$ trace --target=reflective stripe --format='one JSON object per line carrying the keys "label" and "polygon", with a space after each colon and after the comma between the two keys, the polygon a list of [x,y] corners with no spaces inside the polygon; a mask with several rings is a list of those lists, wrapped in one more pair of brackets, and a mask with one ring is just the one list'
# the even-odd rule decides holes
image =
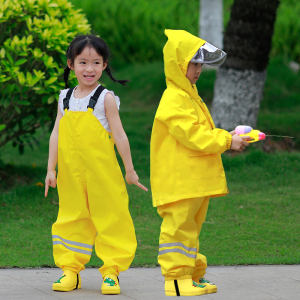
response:
{"label": "reflective stripe", "polygon": [[89,251],[75,248],[67,245],[61,241],[53,241],[53,245],[58,245],[60,244],[64,246],[68,249],[74,252],[76,252],[84,254],[91,255],[92,253],[92,251]]}
{"label": "reflective stripe", "polygon": [[197,248],[189,248],[183,244],[179,242],[177,243],[167,243],[161,244],[160,243],[159,248],[171,247],[178,246],[183,248],[188,251],[192,251],[197,253]]}
{"label": "reflective stripe", "polygon": [[160,255],[173,252],[177,252],[182,254],[188,257],[192,258],[196,258],[197,256],[197,255],[186,253],[184,250],[180,249],[175,248],[171,249],[168,249],[159,251],[158,255]]}
{"label": "reflective stripe", "polygon": [[61,240],[71,245],[82,247],[89,248],[89,249],[93,249],[93,245],[86,244],[72,241],[65,239],[57,235],[52,235],[52,238],[55,239],[56,239],[56,238]]}

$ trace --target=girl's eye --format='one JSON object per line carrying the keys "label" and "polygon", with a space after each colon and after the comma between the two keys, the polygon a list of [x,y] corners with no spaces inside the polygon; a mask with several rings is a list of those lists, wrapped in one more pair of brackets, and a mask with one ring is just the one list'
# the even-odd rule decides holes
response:
{"label": "girl's eye", "polygon": [[85,64],[85,62],[80,62],[80,64]]}
{"label": "girl's eye", "polygon": [[197,64],[199,63],[194,63],[195,66],[199,65]]}

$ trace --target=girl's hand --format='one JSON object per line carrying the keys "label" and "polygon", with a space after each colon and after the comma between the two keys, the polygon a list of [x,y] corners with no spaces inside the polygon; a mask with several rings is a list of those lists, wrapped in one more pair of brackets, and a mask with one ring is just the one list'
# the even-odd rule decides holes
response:
{"label": "girl's hand", "polygon": [[247,147],[245,146],[249,146],[249,143],[246,141],[244,141],[251,138],[248,136],[244,136],[242,137],[236,134],[235,133],[232,137],[231,149],[233,150],[240,151],[240,152],[244,150]]}
{"label": "girl's hand", "polygon": [[233,131],[229,132],[232,136],[236,134],[234,129]]}
{"label": "girl's hand", "polygon": [[48,171],[45,181],[45,197],[47,197],[49,186],[52,186],[50,187],[55,188],[57,183],[56,175],[56,171]]}
{"label": "girl's hand", "polygon": [[133,169],[132,171],[128,172],[126,172],[125,178],[127,183],[130,185],[133,184],[137,185],[137,186],[146,191],[148,191],[148,189],[146,187],[139,183],[139,178],[137,174]]}

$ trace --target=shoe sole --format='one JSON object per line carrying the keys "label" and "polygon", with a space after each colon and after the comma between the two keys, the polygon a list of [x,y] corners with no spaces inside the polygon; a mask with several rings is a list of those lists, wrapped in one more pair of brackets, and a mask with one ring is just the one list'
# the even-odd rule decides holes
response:
{"label": "shoe sole", "polygon": [[214,293],[218,292],[217,291],[217,287],[215,288],[208,288],[206,285],[207,289],[207,294]]}
{"label": "shoe sole", "polygon": [[104,294],[111,295],[115,295],[120,294],[120,291],[116,291],[106,290],[101,289],[102,293],[102,294],[106,295]]}
{"label": "shoe sole", "polygon": [[[194,292],[187,293],[189,292],[180,292],[180,296],[198,296],[207,294],[207,290],[203,291],[200,292],[202,293],[196,292],[192,293]],[[177,296],[176,292],[174,291],[165,291],[165,295],[168,296]]]}
{"label": "shoe sole", "polygon": [[77,289],[76,286],[66,289],[59,287],[55,288],[57,287],[52,287],[53,291],[55,291],[68,292],[74,290],[79,289],[81,288],[81,284],[79,285],[78,285]]}

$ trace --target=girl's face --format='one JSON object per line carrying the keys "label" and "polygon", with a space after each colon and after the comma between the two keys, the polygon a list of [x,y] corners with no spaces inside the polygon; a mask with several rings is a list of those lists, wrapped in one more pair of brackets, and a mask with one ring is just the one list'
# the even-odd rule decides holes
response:
{"label": "girl's face", "polygon": [[83,88],[87,87],[93,89],[98,85],[98,81],[100,78],[104,69],[105,69],[108,63],[103,61],[103,57],[96,52],[94,48],[90,47],[85,47],[83,51],[76,57],[73,64],[70,59],[67,62],[70,69],[73,70],[77,78],[80,87]]}
{"label": "girl's face", "polygon": [[188,78],[191,83],[191,84],[195,84],[197,81],[201,73],[202,69],[202,64],[199,63],[189,62],[187,71],[186,76]]}

